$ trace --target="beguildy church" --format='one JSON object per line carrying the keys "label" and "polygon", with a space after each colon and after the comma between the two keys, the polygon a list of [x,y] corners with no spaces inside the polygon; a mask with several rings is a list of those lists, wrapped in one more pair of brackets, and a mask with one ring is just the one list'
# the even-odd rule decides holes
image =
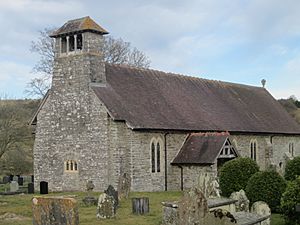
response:
{"label": "beguildy church", "polygon": [[60,191],[85,190],[87,181],[93,181],[96,190],[103,191],[110,184],[116,187],[119,177],[125,173],[131,177],[131,191],[151,191],[180,190],[192,187],[200,173],[216,175],[219,167],[225,162],[237,157],[249,157],[256,161],[262,170],[272,167],[282,172],[287,161],[300,153],[300,127],[287,113],[265,88],[204,79],[152,70],[104,63],[101,51],[104,37],[108,32],[88,17],[68,21],[50,36],[55,39],[55,53],[52,86],[42,101],[31,122],[35,128],[34,161],[35,188],[39,190],[39,182],[44,181],[48,182],[50,191]]}

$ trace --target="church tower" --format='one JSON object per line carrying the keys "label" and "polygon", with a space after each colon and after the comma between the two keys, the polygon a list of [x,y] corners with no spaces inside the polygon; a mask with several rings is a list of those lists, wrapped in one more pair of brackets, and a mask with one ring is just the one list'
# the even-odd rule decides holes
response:
{"label": "church tower", "polygon": [[35,186],[38,191],[40,181],[46,181],[49,185],[49,189],[53,191],[84,190],[88,181],[92,181],[95,185],[95,190],[102,190],[108,186],[109,180],[108,172],[109,164],[107,146],[107,130],[108,116],[106,110],[95,94],[92,89],[93,86],[106,87],[105,64],[103,60],[102,50],[104,39],[103,35],[108,34],[108,32],[96,23],[89,17],[84,17],[79,19],[71,20],[67,22],[49,37],[55,38],[55,53],[53,73],[52,86],[45,98],[44,98],[42,106],[37,116],[36,139],[34,146],[34,164]]}
{"label": "church tower", "polygon": [[[85,77],[92,83],[100,83],[105,84],[106,80],[105,75],[105,71],[102,52],[103,44],[103,35],[107,34],[109,33],[96,23],[89,17],[84,17],[79,19],[71,20],[66,23],[49,37],[55,38],[55,56],[53,80],[53,88],[61,82],[60,72],[65,72],[65,75],[77,72],[82,72],[90,77]],[[82,67],[85,70],[81,71]],[[72,76],[72,78],[76,78]]]}

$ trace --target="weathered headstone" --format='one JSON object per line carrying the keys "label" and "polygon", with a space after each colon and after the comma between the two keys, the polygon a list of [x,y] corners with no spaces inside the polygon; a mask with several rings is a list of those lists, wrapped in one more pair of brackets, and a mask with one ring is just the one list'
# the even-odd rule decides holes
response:
{"label": "weathered headstone", "polygon": [[184,193],[184,195],[179,202],[179,224],[184,224],[188,225],[197,224],[205,224],[203,223],[199,223],[200,220],[203,219],[208,212],[208,208],[207,201],[204,194],[198,189],[194,188],[193,188],[189,191]]}
{"label": "weathered headstone", "polygon": [[[255,213],[262,216],[268,216],[270,217],[271,215],[271,211],[267,203],[266,203],[262,201],[257,201],[259,202],[255,202],[251,207],[251,212],[254,213]],[[268,219],[261,222],[261,225],[270,225],[270,218]]]}
{"label": "weathered headstone", "polygon": [[19,190],[19,186],[17,182],[15,181],[11,181],[10,186],[10,192],[17,192]]}
{"label": "weathered headstone", "polygon": [[23,186],[24,181],[23,178],[24,177],[18,177],[18,184],[21,186]]}
{"label": "weathered headstone", "polygon": [[129,196],[130,191],[131,187],[131,180],[130,176],[126,173],[122,174],[119,178],[118,183],[118,196],[120,201],[122,198],[126,198],[126,200]]}
{"label": "weathered headstone", "polygon": [[107,190],[104,191],[104,193],[106,193],[108,195],[113,197],[115,202],[114,209],[116,213],[116,210],[119,204],[118,195],[118,191],[116,191],[112,185],[109,185],[107,189]]}
{"label": "weathered headstone", "polygon": [[5,184],[9,183],[10,179],[10,177],[8,176],[4,176],[3,179],[3,184]]}
{"label": "weathered headstone", "polygon": [[245,212],[249,212],[249,201],[244,190],[240,190],[239,192],[233,192],[230,196],[231,199],[237,200],[237,202],[235,204],[236,212],[244,211]]}
{"label": "weathered headstone", "polygon": [[132,198],[132,213],[134,214],[143,215],[149,213],[149,198],[145,197],[140,197],[142,198]]}
{"label": "weathered headstone", "polygon": [[32,199],[33,219],[33,225],[79,225],[79,217],[78,208],[76,200],[72,198],[54,197],[35,197]]}
{"label": "weathered headstone", "polygon": [[48,182],[45,181],[41,181],[40,184],[40,194],[48,194]]}
{"label": "weathered headstone", "polygon": [[114,199],[113,197],[108,195],[104,193],[99,196],[97,210],[97,218],[100,219],[100,218],[102,219],[111,218],[115,217],[114,203]]}
{"label": "weathered headstone", "polygon": [[34,194],[34,184],[33,183],[29,183],[28,186],[28,194]]}
{"label": "weathered headstone", "polygon": [[220,197],[220,193],[219,184],[216,175],[213,173],[201,173],[198,178],[197,188],[203,193],[206,198],[218,198]]}

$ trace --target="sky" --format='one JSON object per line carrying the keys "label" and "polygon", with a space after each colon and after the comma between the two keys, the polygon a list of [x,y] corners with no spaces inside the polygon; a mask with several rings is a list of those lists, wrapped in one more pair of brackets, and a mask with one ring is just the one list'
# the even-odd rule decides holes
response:
{"label": "sky", "polygon": [[300,99],[300,0],[294,0],[160,0],[128,0],[124,1],[106,0],[0,0],[0,96],[5,96],[11,98],[30,98],[24,92],[27,83],[38,75],[32,72],[32,68],[39,59],[38,55],[30,52],[31,41],[37,40],[40,30],[51,27],[60,27],[68,20],[88,16],[110,32],[113,37],[121,38],[145,53],[151,60],[151,68],[159,70],[210,79],[226,81],[257,86],[261,86],[261,80],[266,79],[266,87],[275,98],[287,98],[293,95]]}

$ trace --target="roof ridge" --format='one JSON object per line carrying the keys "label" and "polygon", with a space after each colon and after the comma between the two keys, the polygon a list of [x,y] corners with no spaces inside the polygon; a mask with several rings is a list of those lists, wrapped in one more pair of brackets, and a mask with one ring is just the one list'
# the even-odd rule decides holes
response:
{"label": "roof ridge", "polygon": [[124,68],[131,69],[141,71],[148,71],[157,72],[161,74],[175,76],[181,78],[191,79],[202,80],[213,83],[218,83],[236,86],[245,87],[256,88],[261,89],[265,89],[265,88],[258,86],[251,85],[247,84],[235,83],[226,81],[210,79],[206,78],[199,77],[192,75],[183,74],[170,72],[166,72],[161,70],[150,68],[146,68],[138,67],[131,65],[125,64],[121,64],[105,63],[112,66],[122,67]]}

